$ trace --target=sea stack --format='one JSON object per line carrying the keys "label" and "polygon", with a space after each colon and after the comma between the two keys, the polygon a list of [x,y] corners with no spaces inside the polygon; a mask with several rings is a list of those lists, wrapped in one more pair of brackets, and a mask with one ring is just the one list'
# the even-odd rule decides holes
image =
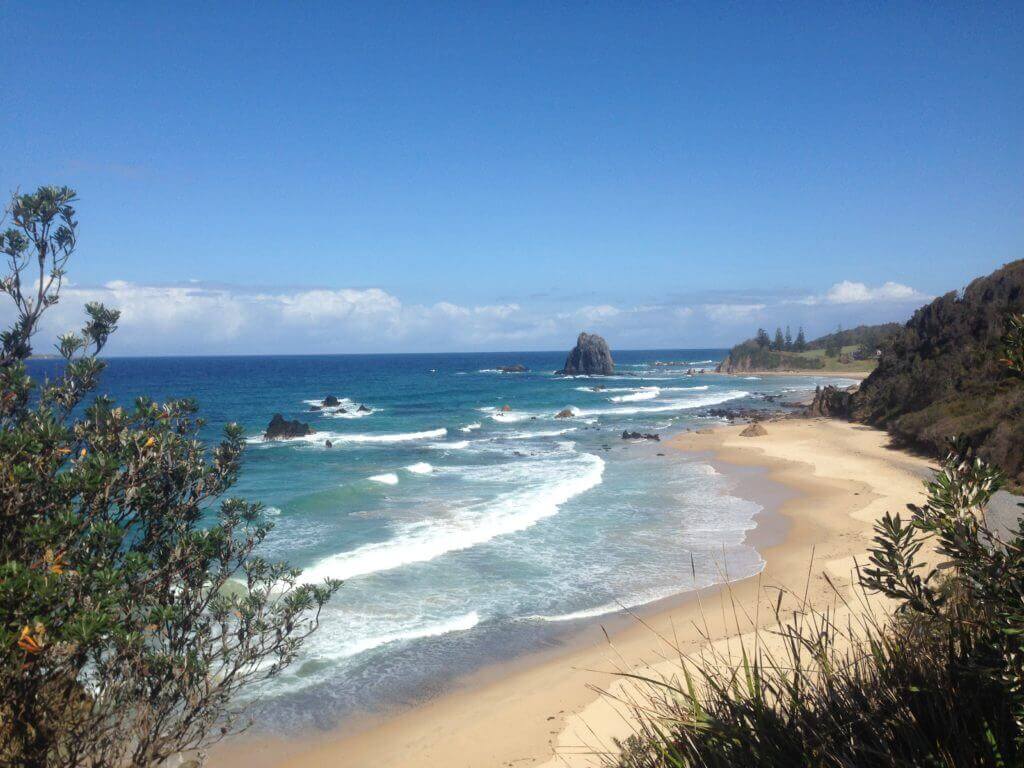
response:
{"label": "sea stack", "polygon": [[306,436],[311,434],[315,431],[308,424],[295,420],[289,421],[284,419],[280,413],[274,415],[264,434],[264,440],[270,440],[287,439]]}
{"label": "sea stack", "polygon": [[612,375],[614,371],[614,365],[608,344],[602,337],[596,334],[581,332],[577,340],[576,346],[570,351],[564,367],[559,373],[566,375]]}

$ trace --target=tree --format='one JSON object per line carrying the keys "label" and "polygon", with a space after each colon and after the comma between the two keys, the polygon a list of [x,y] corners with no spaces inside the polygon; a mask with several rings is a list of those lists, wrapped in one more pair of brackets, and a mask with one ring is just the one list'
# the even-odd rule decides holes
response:
{"label": "tree", "polygon": [[794,345],[795,350],[798,352],[802,352],[806,350],[807,344],[804,331],[802,327],[800,327]]}
{"label": "tree", "polygon": [[275,675],[292,662],[339,582],[300,586],[297,570],[254,554],[270,529],[260,504],[224,496],[237,479],[244,443],[241,427],[229,424],[220,443],[208,449],[200,439],[196,403],[184,400],[159,404],[141,397],[128,409],[100,396],[85,404],[106,364],[98,358],[120,315],[96,303],[86,304],[83,330],[60,337],[57,348],[64,365],[56,380],[35,381],[27,371],[32,339],[43,312],[57,302],[66,264],[76,247],[75,193],[68,188],[43,187],[33,194],[14,196],[9,215],[13,226],[0,236],[0,247],[9,264],[0,288],[13,299],[19,317],[0,337],[0,687],[0,764],[28,766],[152,766],[183,750],[202,749],[240,725],[240,712],[231,702],[238,690]]}
{"label": "tree", "polygon": [[781,328],[777,328],[772,346],[773,351],[782,351],[785,347],[785,342]]}
{"label": "tree", "polygon": [[765,329],[759,328],[756,335],[756,341],[759,347],[764,348],[768,347],[770,344],[770,339]]}
{"label": "tree", "polygon": [[790,352],[793,348],[793,339],[790,327],[787,325],[785,333],[785,349]]}

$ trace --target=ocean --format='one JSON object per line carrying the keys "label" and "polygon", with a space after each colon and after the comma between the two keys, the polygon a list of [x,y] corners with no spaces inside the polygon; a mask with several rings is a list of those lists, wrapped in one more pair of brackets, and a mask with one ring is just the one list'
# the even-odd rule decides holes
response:
{"label": "ocean", "polygon": [[[136,396],[196,398],[206,421],[203,437],[214,442],[227,421],[246,427],[249,444],[236,496],[264,502],[275,525],[261,554],[302,567],[304,580],[345,579],[296,665],[262,687],[251,700],[257,728],[280,732],[334,727],[347,718],[430,697],[464,673],[550,645],[581,622],[707,585],[756,573],[763,565],[758,552],[745,541],[760,506],[733,494],[731,482],[700,458],[673,453],[661,442],[622,440],[623,430],[660,433],[661,437],[721,422],[707,411],[715,406],[775,408],[766,396],[792,397],[822,381],[810,376],[748,378],[686,373],[687,367],[712,369],[726,350],[617,351],[617,376],[594,378],[555,377],[565,353],[444,354],[111,359],[99,390],[128,405]],[[274,413],[308,422],[317,432],[306,438],[265,443],[261,434]],[[340,399],[340,407],[309,410],[330,394]],[[497,366],[518,363],[530,368],[527,373],[500,373]],[[656,361],[682,361],[686,367],[658,366]],[[57,364],[33,361],[40,374]],[[554,418],[564,407],[573,409],[572,418]]]}

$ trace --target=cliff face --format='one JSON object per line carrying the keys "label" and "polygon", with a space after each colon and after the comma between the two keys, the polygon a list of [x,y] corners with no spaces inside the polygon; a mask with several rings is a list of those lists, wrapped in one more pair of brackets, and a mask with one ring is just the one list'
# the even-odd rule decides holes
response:
{"label": "cliff face", "polygon": [[560,373],[567,375],[610,375],[614,373],[614,366],[609,347],[605,340],[599,335],[582,332],[579,336],[575,347],[569,353],[564,367]]}
{"label": "cliff face", "polygon": [[982,458],[999,466],[1018,486],[1024,483],[1024,382],[1007,371],[1000,362],[1007,315],[1024,312],[1024,261],[1016,261],[986,277],[975,280],[959,295],[952,291],[918,310],[899,332],[884,346],[878,366],[850,399],[850,418],[888,429],[894,436],[937,453],[944,452],[947,438],[958,433],[968,436]]}

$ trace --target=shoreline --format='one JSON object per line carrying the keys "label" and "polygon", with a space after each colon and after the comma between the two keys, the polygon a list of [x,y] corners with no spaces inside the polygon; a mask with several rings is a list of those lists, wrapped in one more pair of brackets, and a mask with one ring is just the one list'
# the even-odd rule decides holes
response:
{"label": "shoreline", "polygon": [[[825,420],[794,419],[768,423],[769,435],[752,439],[737,436],[744,424],[718,428],[707,434],[683,433],[666,442],[673,449],[697,455],[734,481],[731,494],[755,500],[763,506],[746,538],[760,553],[766,565],[758,575],[664,598],[631,611],[611,614],[581,622],[558,647],[489,666],[455,683],[451,689],[426,702],[389,715],[368,717],[335,731],[298,738],[236,738],[210,751],[210,766],[415,766],[456,768],[496,765],[594,766],[616,738],[629,736],[629,712],[598,691],[616,690],[616,695],[628,697],[615,673],[626,669],[668,675],[667,659],[700,650],[705,644],[740,634],[730,618],[730,603],[741,606],[763,626],[772,622],[765,587],[773,584],[806,591],[812,605],[822,606],[836,599],[821,571],[842,588],[849,587],[854,558],[866,550],[873,522],[885,511],[918,500],[929,461],[889,448],[886,433],[857,425]],[[675,638],[676,647],[668,648],[658,636]]]}
{"label": "shoreline", "polygon": [[833,371],[799,370],[792,371],[786,370],[757,370],[730,372],[714,372],[720,375],[735,377],[756,376],[766,376],[770,377],[785,376],[821,377],[830,378],[845,378],[862,381],[868,377],[874,370],[869,371]]}

